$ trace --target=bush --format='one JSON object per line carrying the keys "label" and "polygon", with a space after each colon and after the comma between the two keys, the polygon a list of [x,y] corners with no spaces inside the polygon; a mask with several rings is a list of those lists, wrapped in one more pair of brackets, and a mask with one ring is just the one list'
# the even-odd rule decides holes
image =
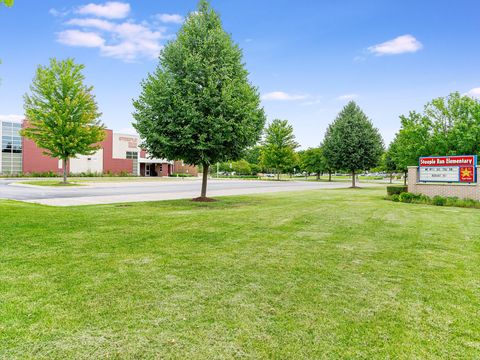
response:
{"label": "bush", "polygon": [[389,185],[391,186],[387,186],[387,194],[390,195],[390,196],[395,194],[400,195],[401,193],[405,193],[408,191],[408,187],[403,185]]}
{"label": "bush", "polygon": [[437,195],[432,198],[432,204],[438,206],[445,206],[447,203],[447,198],[440,196]]}
{"label": "bush", "polygon": [[414,200],[416,199],[414,194],[406,192],[402,192],[399,196],[399,201],[405,203],[410,203]]}
{"label": "bush", "polygon": [[386,199],[396,202],[412,203],[419,204],[423,204],[441,206],[461,207],[468,208],[475,208],[480,209],[480,202],[472,199],[460,199],[457,197],[448,197],[436,196],[432,198],[422,194],[416,194],[405,192],[400,193],[402,194],[394,194],[386,197]]}
{"label": "bush", "polygon": [[173,173],[168,176],[173,177],[179,177],[184,178],[189,177],[193,177],[193,175],[185,173]]}

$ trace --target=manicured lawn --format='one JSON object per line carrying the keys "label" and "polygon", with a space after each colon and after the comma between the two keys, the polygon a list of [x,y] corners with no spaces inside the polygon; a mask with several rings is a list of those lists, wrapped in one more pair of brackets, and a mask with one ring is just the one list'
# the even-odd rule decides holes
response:
{"label": "manicured lawn", "polygon": [[20,183],[24,184],[40,186],[54,186],[58,187],[79,186],[83,186],[83,184],[79,184],[75,182],[71,182],[70,180],[65,184],[59,180],[34,180],[30,181],[24,181]]}
{"label": "manicured lawn", "polygon": [[178,201],[137,204],[58,208],[7,201],[0,202],[0,358],[90,359],[104,358],[135,359],[170,358],[177,359],[270,358],[281,359],[358,358],[367,359],[404,358],[480,358],[480,210],[397,203],[383,200],[384,188],[357,190],[326,190],[224,198],[218,203],[197,203]]}

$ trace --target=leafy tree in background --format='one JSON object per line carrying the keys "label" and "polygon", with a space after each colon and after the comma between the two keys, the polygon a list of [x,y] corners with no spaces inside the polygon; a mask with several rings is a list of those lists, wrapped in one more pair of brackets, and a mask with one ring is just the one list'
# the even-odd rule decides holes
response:
{"label": "leafy tree in background", "polygon": [[327,171],[327,167],[326,160],[323,154],[323,151],[321,147],[317,147],[315,148],[310,148],[306,150],[301,153],[302,168],[308,173],[306,174],[312,173],[316,173],[317,180],[319,180],[320,176],[323,172]]}
{"label": "leafy tree in background", "polygon": [[260,145],[256,145],[254,146],[249,148],[244,151],[243,158],[244,159],[250,163],[255,165],[260,166],[261,160],[261,147]]}
{"label": "leafy tree in background", "polygon": [[427,117],[414,111],[411,111],[408,116],[400,115],[401,125],[401,129],[396,135],[393,141],[395,145],[390,149],[390,153],[399,170],[403,171],[406,179],[407,170],[408,166],[418,165],[418,158],[421,156],[431,155],[433,149],[431,148],[433,127],[431,120]]}
{"label": "leafy tree in background", "polygon": [[280,173],[290,167],[295,161],[295,150],[298,146],[293,132],[293,128],[286,120],[274,119],[265,131],[265,136],[261,153],[261,161],[263,166],[267,168],[274,169],[278,180],[280,179]]}
{"label": "leafy tree in background", "polygon": [[8,7],[9,7],[13,6],[14,2],[14,0],[0,0],[0,4],[4,4]]}
{"label": "leafy tree in background", "polygon": [[72,58],[62,61],[51,59],[49,66],[39,66],[30,89],[31,95],[26,94],[24,106],[28,124],[21,132],[22,136],[33,140],[39,148],[44,149],[44,154],[54,158],[61,159],[63,164],[63,183],[67,183],[67,164],[69,159],[79,155],[89,155],[95,153],[100,147],[97,143],[103,140],[105,135],[104,127],[99,120],[100,115],[91,87],[84,85],[85,76],[81,73],[85,65],[75,64]]}
{"label": "leafy tree in background", "polygon": [[378,131],[372,123],[355,102],[350,101],[342,110],[332,124],[328,127],[323,145],[323,151],[329,167],[335,169],[342,169],[348,171],[352,174],[352,188],[356,187],[355,180],[356,171],[369,169],[378,165],[381,156],[383,152],[383,141]]}
{"label": "leafy tree in background", "polygon": [[257,89],[250,84],[247,71],[244,67],[241,50],[233,41],[230,35],[223,30],[220,18],[206,0],[200,0],[197,11],[190,14],[179,31],[175,40],[168,43],[160,54],[159,65],[154,73],[149,75],[142,83],[142,93],[134,103],[135,111],[133,115],[136,121],[134,125],[143,140],[143,145],[153,156],[172,159],[183,159],[186,163],[203,166],[203,176],[200,200],[206,198],[208,170],[211,164],[239,159],[245,149],[258,143],[265,121],[265,116],[260,104],[260,99]]}
{"label": "leafy tree in background", "polygon": [[438,155],[451,155],[478,154],[480,149],[480,102],[468,96],[461,96],[457,91],[446,97],[440,97],[433,100],[425,106],[425,116],[429,119],[432,124],[432,136],[430,146],[433,154]]}
{"label": "leafy tree in background", "polygon": [[393,181],[393,173],[399,170],[397,164],[395,160],[396,150],[396,145],[397,145],[395,141],[392,141],[387,150],[382,155],[380,168],[389,174],[390,182],[391,184]]}

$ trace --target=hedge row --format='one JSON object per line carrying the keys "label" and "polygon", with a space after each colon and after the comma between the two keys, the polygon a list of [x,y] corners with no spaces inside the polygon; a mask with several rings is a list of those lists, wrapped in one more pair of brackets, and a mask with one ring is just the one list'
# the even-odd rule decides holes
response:
{"label": "hedge row", "polygon": [[404,192],[406,192],[408,191],[408,187],[405,185],[389,185],[391,186],[387,186],[387,194],[391,196],[392,195],[396,194],[398,195]]}
{"label": "hedge row", "polygon": [[409,203],[424,204],[439,206],[448,206],[457,207],[472,208],[476,208],[480,209],[480,201],[469,199],[460,199],[456,197],[450,197],[436,196],[432,198],[422,194],[415,194],[407,192],[403,192],[399,194],[394,194],[387,197],[387,199],[397,202]]}

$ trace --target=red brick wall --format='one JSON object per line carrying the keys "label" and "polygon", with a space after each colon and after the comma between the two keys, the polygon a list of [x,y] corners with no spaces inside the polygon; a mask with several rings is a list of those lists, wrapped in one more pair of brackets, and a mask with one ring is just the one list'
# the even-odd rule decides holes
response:
{"label": "red brick wall", "polygon": [[133,173],[133,159],[113,159],[113,130],[106,129],[106,138],[100,143],[103,149],[103,173],[117,173],[124,172]]}
{"label": "red brick wall", "polygon": [[[57,173],[62,173],[62,169],[58,167],[59,160],[43,154],[43,150],[37,147],[33,141],[22,137],[22,145],[23,149],[22,153],[23,173],[40,172],[47,172],[51,171]],[[104,140],[100,144],[103,149],[103,172],[117,173],[124,172],[133,173],[133,159],[112,159],[113,147],[113,134],[112,130],[105,130],[106,136]],[[22,126],[26,126],[26,121]]]}
{"label": "red brick wall", "polygon": [[[56,158],[53,158],[43,154],[43,149],[38,148],[34,141],[26,138],[22,136],[22,171],[26,174],[34,172],[49,172],[62,173],[64,170],[58,167],[60,161]],[[27,127],[27,123],[25,120],[22,125],[23,127]]]}
{"label": "red brick wall", "polygon": [[176,173],[189,174],[193,176],[197,176],[198,174],[198,168],[199,167],[185,164],[182,165],[183,161],[177,160],[175,162],[174,160],[173,171],[171,172]]}

